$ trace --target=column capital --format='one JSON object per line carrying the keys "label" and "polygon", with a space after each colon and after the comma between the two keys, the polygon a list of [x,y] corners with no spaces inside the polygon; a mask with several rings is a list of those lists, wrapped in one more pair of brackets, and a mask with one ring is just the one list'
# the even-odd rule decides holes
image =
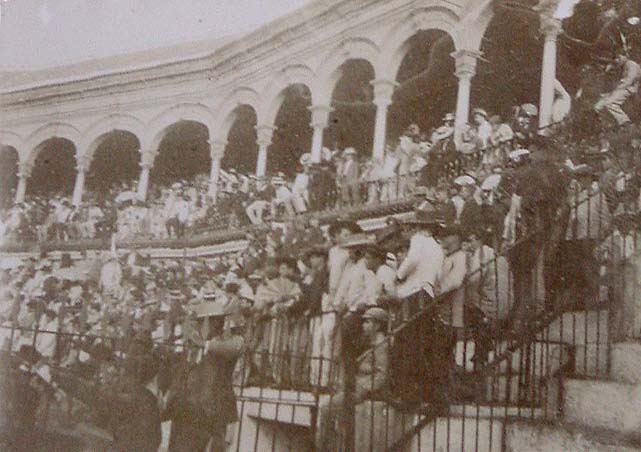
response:
{"label": "column capital", "polygon": [[257,137],[257,142],[259,146],[268,146],[271,144],[273,133],[276,129],[275,127],[267,125],[256,125]]}
{"label": "column capital", "polygon": [[328,124],[329,116],[333,109],[327,105],[313,105],[307,108],[311,111],[311,124],[312,128],[325,128]]}
{"label": "column capital", "polygon": [[455,60],[455,76],[460,79],[465,78],[471,79],[475,75],[476,71],[477,60],[483,55],[480,52],[476,51],[462,49],[452,53],[451,55]]}
{"label": "column capital", "polygon": [[212,161],[216,159],[221,160],[224,156],[225,150],[228,142],[224,140],[216,140],[218,139],[211,140],[207,140],[210,147],[210,156]]}
{"label": "column capital", "polygon": [[139,150],[141,157],[140,166],[143,168],[150,169],[153,165],[155,159],[158,153],[158,151],[154,150]]}
{"label": "column capital", "polygon": [[80,155],[76,155],[76,168],[78,172],[87,172],[89,168],[90,164],[91,161],[90,156],[82,154]]}
{"label": "column capital", "polygon": [[562,21],[546,14],[541,14],[540,19],[540,31],[543,35],[546,41],[556,41],[558,36],[562,30]]}
{"label": "column capital", "polygon": [[28,161],[22,161],[24,162],[19,162],[18,167],[18,177],[21,178],[29,178],[32,172],[34,165],[32,162]]}
{"label": "column capital", "polygon": [[395,89],[398,84],[396,81],[387,79],[375,79],[370,82],[374,89],[374,104],[378,106],[385,107],[389,106],[392,102],[392,97]]}

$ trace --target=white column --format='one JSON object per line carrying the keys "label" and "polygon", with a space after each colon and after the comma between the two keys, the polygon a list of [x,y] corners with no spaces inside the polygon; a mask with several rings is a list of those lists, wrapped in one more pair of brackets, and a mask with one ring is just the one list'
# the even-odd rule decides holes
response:
{"label": "white column", "polygon": [[84,190],[85,179],[89,166],[89,158],[84,155],[76,156],[77,164],[77,174],[73,194],[72,201],[73,205],[77,206],[81,203]]}
{"label": "white column", "polygon": [[141,151],[141,172],[138,184],[137,191],[137,195],[139,199],[144,201],[146,199],[149,181],[150,170],[153,165],[154,160],[157,154],[157,151]]}
{"label": "white column", "polygon": [[378,79],[371,82],[374,88],[374,103],[377,109],[376,114],[373,145],[372,155],[374,159],[382,160],[384,156],[386,140],[387,118],[388,109],[392,102],[392,96],[397,85],[395,81],[384,79]]}
{"label": "white column", "polygon": [[18,166],[18,184],[16,192],[15,202],[19,203],[23,202],[25,197],[28,178],[30,177],[34,165],[30,162],[20,162]]}
{"label": "white column", "polygon": [[479,52],[464,50],[460,50],[451,54],[455,59],[455,74],[458,79],[458,87],[455,120],[455,142],[458,144],[464,126],[468,123],[470,107],[471,81],[475,74],[477,60],[480,56]]}
{"label": "white column", "polygon": [[[552,118],[552,111],[554,99],[554,86],[556,78],[557,43],[557,38],[562,29],[561,21],[556,19],[542,14],[540,28],[545,40],[543,54],[541,81],[541,87],[539,109],[539,128],[542,129],[550,125]],[[541,130],[540,133],[545,134],[547,130]]]}
{"label": "white column", "polygon": [[227,143],[226,141],[213,140],[209,140],[211,161],[210,177],[208,193],[214,203],[216,202],[218,187],[218,182],[220,173],[221,163]]}
{"label": "white column", "polygon": [[329,116],[332,109],[328,106],[324,105],[314,105],[309,108],[312,114],[311,125],[313,129],[313,133],[311,151],[311,155],[312,161],[316,163],[320,162],[322,158],[323,136],[324,131],[328,124]]}
{"label": "white column", "polygon": [[268,148],[271,144],[272,139],[275,128],[271,126],[265,125],[260,125],[256,127],[257,131],[257,143],[259,147],[256,169],[256,176],[261,177],[265,176],[266,171],[267,159],[267,154]]}

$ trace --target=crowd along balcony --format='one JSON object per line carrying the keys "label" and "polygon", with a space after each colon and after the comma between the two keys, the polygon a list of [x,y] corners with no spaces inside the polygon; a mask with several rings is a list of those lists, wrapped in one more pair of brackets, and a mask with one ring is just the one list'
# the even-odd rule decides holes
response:
{"label": "crowd along balcony", "polygon": [[[523,422],[557,421],[562,414],[566,377],[608,378],[612,346],[627,337],[641,337],[641,314],[635,310],[640,289],[633,276],[641,263],[638,209],[631,208],[610,221],[601,214],[608,201],[600,190],[585,197],[578,194],[570,207],[569,218],[579,220],[557,241],[567,248],[535,247],[537,255],[521,255],[531,249],[544,231],[534,230],[466,276],[464,283],[453,293],[447,293],[408,312],[399,299],[380,300],[390,313],[380,341],[356,350],[347,344],[358,344],[360,313],[335,310],[328,304],[320,315],[274,309],[245,319],[245,351],[234,373],[239,420],[227,430],[231,449],[237,452],[271,450],[314,450],[314,445],[329,439],[333,443],[322,450],[419,451],[499,451],[512,440],[510,427]],[[3,325],[4,348],[10,351],[17,372],[28,372],[47,388],[47,367],[63,369],[91,382],[94,391],[124,368],[118,364],[132,351],[130,337],[104,337],[60,329],[56,332],[22,328],[14,323]],[[42,399],[38,425],[63,432],[85,418],[82,410],[67,410],[47,396]],[[429,344],[441,342],[449,334],[451,339],[439,361],[448,376],[436,385],[436,369],[432,366],[422,381],[429,386],[407,393],[413,381],[410,367],[421,366],[420,360],[429,358]],[[584,251],[587,244],[599,278],[589,285],[564,262],[554,262],[553,255]],[[173,342],[170,337],[149,345],[165,371],[200,346]],[[524,257],[532,266],[505,266]],[[69,359],[82,351],[90,357],[80,362]],[[162,399],[168,385],[156,384],[157,395]],[[337,434],[323,438],[324,427]]]}

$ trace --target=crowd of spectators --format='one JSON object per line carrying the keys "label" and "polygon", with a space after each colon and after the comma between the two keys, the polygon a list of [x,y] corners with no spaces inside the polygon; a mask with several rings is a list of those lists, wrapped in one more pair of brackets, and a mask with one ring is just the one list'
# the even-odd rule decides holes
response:
{"label": "crowd of spectators", "polygon": [[[599,148],[597,152],[583,155],[583,164],[558,156],[558,147],[540,139],[531,139],[528,150],[509,151],[505,164],[488,162],[484,157],[499,150],[490,146],[477,162],[477,169],[452,179],[438,178],[435,183],[411,188],[417,206],[412,219],[402,221],[390,216],[385,228],[368,234],[354,221],[338,221],[325,227],[303,218],[249,237],[249,246],[239,253],[210,258],[153,260],[135,251],[120,256],[113,251],[97,257],[84,256],[75,264],[67,254],[58,263],[45,256],[23,262],[2,271],[2,345],[20,353],[45,380],[50,377],[46,368],[53,363],[66,368],[83,367],[97,360],[95,346],[108,343],[104,338],[122,338],[141,334],[158,343],[187,345],[194,330],[194,314],[202,303],[216,303],[224,308],[229,327],[243,332],[247,351],[235,376],[236,384],[302,388],[331,386],[343,366],[364,351],[354,333],[371,317],[377,337],[410,318],[435,299],[449,300],[414,331],[408,327],[399,337],[388,371],[397,373],[401,386],[393,389],[404,399],[435,398],[423,385],[428,381],[446,389],[448,376],[442,362],[416,366],[417,356],[441,357],[450,352],[461,331],[473,331],[478,361],[484,361],[493,339],[488,332],[517,330],[549,305],[552,291],[581,290],[594,303],[607,296],[592,272],[600,273],[601,257],[596,247],[608,234],[625,237],[638,226],[638,179],[635,173],[626,174],[617,165],[619,150]],[[78,334],[83,346],[60,346],[60,335],[40,334],[35,342],[33,329]],[[541,252],[557,255],[558,267],[540,264]],[[441,402],[445,403],[449,393],[443,388]],[[533,273],[545,273],[538,284]],[[372,391],[359,392],[363,398]]]}
{"label": "crowd of spectators", "polygon": [[[56,387],[52,373],[63,367],[91,380],[106,366],[118,367],[113,357],[127,349],[110,338],[146,338],[154,371],[144,381],[162,407],[172,380],[173,359],[197,341],[201,307],[213,305],[229,331],[243,336],[244,350],[232,378],[236,385],[325,390],[340,387],[333,401],[323,404],[320,411],[319,450],[330,450],[332,419],[340,409],[349,382],[353,404],[388,389],[402,401],[428,400],[436,407],[446,406],[453,396],[451,367],[462,364],[454,357],[457,340],[475,341],[474,362],[483,364],[498,337],[517,334],[542,312],[557,309],[568,292],[583,303],[603,303],[621,294],[606,277],[614,256],[630,257],[639,224],[639,175],[634,164],[641,139],[631,127],[611,137],[575,146],[561,124],[545,139],[533,128],[537,108],[529,103],[515,109],[513,120],[506,122],[479,109],[473,110],[473,124],[456,137],[451,114],[444,117],[442,126],[428,134],[413,125],[387,150],[383,161],[359,162],[354,148],[335,153],[325,148],[321,163],[313,163],[309,155],[301,156],[301,170],[290,185],[281,174],[263,180],[230,170],[222,173],[216,205],[207,196],[208,177],[201,176],[163,188],[153,187],[148,201],[138,201],[131,186],[73,208],[68,199],[31,200],[4,214],[4,236],[36,237],[40,240],[103,237],[182,237],[189,228],[212,226],[229,228],[286,219],[282,224],[253,230],[244,251],[210,258],[154,259],[135,250],[121,255],[114,250],[92,257],[86,251],[75,264],[67,253],[57,263],[47,256],[14,263],[1,271],[0,311],[2,348],[16,353],[17,370]],[[304,212],[393,201],[412,198],[415,208],[409,220],[389,217],[385,228],[367,233],[355,221],[339,220],[325,226]],[[374,355],[378,363],[356,360],[395,328],[411,320],[390,345]]]}
{"label": "crowd of spectators", "polygon": [[70,198],[57,195],[34,195],[0,213],[0,236],[5,241],[61,241],[116,237],[120,242],[138,238],[164,239],[195,234],[203,231],[269,223],[274,220],[283,221],[310,212],[390,203],[410,197],[416,187],[434,187],[440,180],[477,169],[480,162],[484,168],[503,166],[508,163],[512,152],[526,147],[534,133],[531,124],[537,113],[535,105],[526,104],[516,109],[512,118],[505,123],[497,116],[489,117],[483,109],[474,109],[473,122],[463,130],[460,137],[454,137],[454,115],[446,114],[442,126],[430,131],[421,131],[417,125],[411,124],[398,140],[389,144],[382,159],[359,158],[359,153],[351,146],[343,150],[323,148],[320,162],[312,162],[311,154],[303,154],[299,161],[299,172],[289,181],[282,172],[268,178],[241,174],[233,168],[220,173],[216,203],[210,195],[207,175],[203,174],[167,185],[152,185],[146,200],[138,199],[134,183],[123,183],[106,190],[84,193],[83,202],[74,206]]}

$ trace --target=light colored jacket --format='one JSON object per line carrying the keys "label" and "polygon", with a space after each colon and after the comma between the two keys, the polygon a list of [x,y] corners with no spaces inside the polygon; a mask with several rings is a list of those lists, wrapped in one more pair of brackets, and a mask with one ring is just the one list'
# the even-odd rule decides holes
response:
{"label": "light colored jacket", "polygon": [[412,237],[408,253],[397,272],[397,278],[403,282],[397,287],[397,293],[399,297],[404,298],[418,292],[424,288],[430,296],[434,296],[434,287],[438,276],[443,265],[444,255],[442,248],[438,242],[432,237],[421,233],[417,233]]}
{"label": "light colored jacket", "polygon": [[382,284],[373,272],[367,268],[365,259],[360,259],[357,263],[349,267],[345,272],[341,280],[335,296],[334,305],[336,307],[347,306],[350,310],[354,310],[359,304],[376,305],[379,298],[382,292]]}

